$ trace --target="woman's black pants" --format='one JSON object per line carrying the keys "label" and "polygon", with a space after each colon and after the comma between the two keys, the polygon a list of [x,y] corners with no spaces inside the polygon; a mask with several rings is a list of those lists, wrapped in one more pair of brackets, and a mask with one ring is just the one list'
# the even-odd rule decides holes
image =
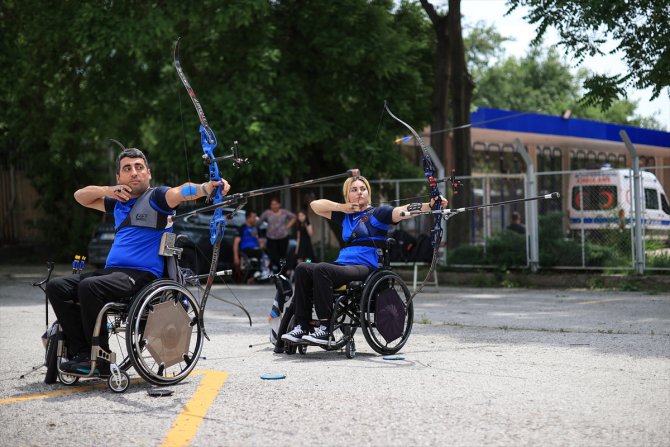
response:
{"label": "woman's black pants", "polygon": [[312,308],[314,306],[318,320],[326,320],[330,318],[333,307],[333,290],[352,281],[364,280],[370,273],[372,268],[362,265],[340,265],[329,263],[309,263],[305,262],[298,265],[295,270],[295,282],[294,301],[296,321],[305,328],[312,316]]}

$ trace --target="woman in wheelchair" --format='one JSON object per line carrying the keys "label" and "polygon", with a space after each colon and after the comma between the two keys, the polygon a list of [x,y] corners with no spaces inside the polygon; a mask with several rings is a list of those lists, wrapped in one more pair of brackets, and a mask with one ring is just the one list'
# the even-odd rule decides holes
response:
{"label": "woman in wheelchair", "polygon": [[[401,217],[401,211],[429,210],[433,203],[416,203],[398,207],[385,206],[371,207],[371,191],[369,183],[363,176],[349,178],[344,182],[342,192],[345,203],[338,203],[324,199],[312,201],[310,205],[314,212],[320,216],[334,221],[342,226],[342,237],[345,243],[334,263],[300,263],[295,270],[294,313],[295,326],[282,336],[282,340],[293,343],[307,342],[318,345],[328,345],[331,338],[329,324],[333,307],[333,290],[352,281],[362,281],[379,266],[377,248],[384,248],[389,226],[414,216]],[[313,333],[309,333],[310,321],[312,317],[312,306],[315,310],[319,322]],[[441,197],[441,207],[446,206],[447,200]]]}
{"label": "woman in wheelchair", "polygon": [[116,234],[104,268],[93,272],[78,274],[52,279],[46,286],[46,294],[64,334],[69,360],[60,364],[61,370],[75,374],[91,375],[91,365],[96,365],[95,373],[102,376],[109,375],[109,364],[92,357],[92,346],[98,345],[108,351],[107,341],[108,337],[106,324],[102,324],[97,341],[93,336],[98,315],[106,303],[127,300],[151,281],[164,276],[164,258],[158,253],[164,233],[172,232],[172,217],[176,208],[181,202],[207,196],[220,184],[225,195],[231,186],[225,180],[221,182],[211,181],[200,185],[188,183],[172,188],[165,186],[150,188],[151,173],[146,157],[138,148],[123,148],[116,161],[116,186],[87,186],[75,192],[74,198],[80,205],[114,215]]}

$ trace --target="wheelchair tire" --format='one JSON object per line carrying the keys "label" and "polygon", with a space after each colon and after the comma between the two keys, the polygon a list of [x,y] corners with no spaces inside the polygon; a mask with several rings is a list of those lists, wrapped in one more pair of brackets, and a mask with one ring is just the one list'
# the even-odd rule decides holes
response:
{"label": "wheelchair tire", "polygon": [[62,372],[58,371],[58,380],[64,385],[68,386],[72,386],[76,384],[79,380],[79,377]]}
{"label": "wheelchair tire", "polygon": [[245,284],[251,275],[252,273],[252,268],[251,261],[248,255],[240,250],[239,256],[240,262],[238,269],[239,273],[238,279],[238,283]]}
{"label": "wheelchair tire", "polygon": [[47,341],[47,347],[45,355],[45,360],[46,372],[44,380],[45,384],[52,384],[58,382],[58,369],[57,365],[58,349],[58,341],[60,330],[57,322],[53,322],[52,326],[47,332],[48,336]]}
{"label": "wheelchair tire", "polygon": [[126,391],[129,387],[130,383],[130,378],[127,372],[123,371],[120,371],[120,376],[121,376],[119,380],[116,379],[113,374],[108,377],[107,382],[108,386],[110,390],[116,393],[122,393]]}
{"label": "wheelchair tire", "polygon": [[[195,367],[200,357],[204,340],[201,324],[198,303],[191,292],[186,288],[175,281],[163,279],[152,282],[139,292],[130,308],[126,332],[126,340],[129,357],[132,365],[140,376],[148,382],[154,385],[170,385],[178,383],[187,377]],[[150,318],[155,306],[171,301],[176,306],[181,306],[185,312],[188,322],[181,311],[176,310],[166,317],[174,318],[172,331],[184,330],[188,338],[188,346],[179,347],[185,349],[181,359],[164,358],[160,355],[170,348],[161,349],[165,346],[163,339],[153,334],[154,340],[158,340],[156,349],[149,345],[153,340],[147,340],[145,334],[146,326],[152,321]],[[162,337],[166,332],[160,332]],[[188,325],[176,327],[180,324]],[[159,326],[162,331],[164,326]]]}
{"label": "wheelchair tire", "polygon": [[360,322],[363,333],[370,347],[378,353],[384,355],[395,354],[404,346],[410,336],[413,324],[413,302],[405,310],[402,335],[396,339],[389,342],[385,340],[377,328],[375,317],[375,298],[380,292],[386,288],[391,288],[395,289],[404,305],[411,299],[411,294],[407,286],[397,273],[390,271],[380,271],[372,276],[368,281],[362,293],[360,305]]}

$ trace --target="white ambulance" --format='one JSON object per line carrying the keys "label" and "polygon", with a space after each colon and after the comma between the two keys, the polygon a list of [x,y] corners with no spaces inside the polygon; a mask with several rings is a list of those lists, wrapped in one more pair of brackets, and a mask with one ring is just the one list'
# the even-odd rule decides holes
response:
{"label": "white ambulance", "polygon": [[[582,230],[629,228],[634,220],[634,208],[633,169],[603,169],[598,171],[583,171],[572,173],[569,179],[570,198],[569,215],[569,227],[573,230]],[[670,205],[663,187],[654,174],[646,171],[640,171],[642,177],[641,194],[643,205],[641,217],[644,229],[670,231]]]}

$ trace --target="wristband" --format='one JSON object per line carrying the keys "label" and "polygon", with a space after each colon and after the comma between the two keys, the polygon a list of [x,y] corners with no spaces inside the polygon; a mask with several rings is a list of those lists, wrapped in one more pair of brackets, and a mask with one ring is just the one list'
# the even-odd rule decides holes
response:
{"label": "wristband", "polygon": [[200,188],[204,195],[207,196],[209,195],[206,190],[205,187],[206,183],[202,183],[200,186]]}

